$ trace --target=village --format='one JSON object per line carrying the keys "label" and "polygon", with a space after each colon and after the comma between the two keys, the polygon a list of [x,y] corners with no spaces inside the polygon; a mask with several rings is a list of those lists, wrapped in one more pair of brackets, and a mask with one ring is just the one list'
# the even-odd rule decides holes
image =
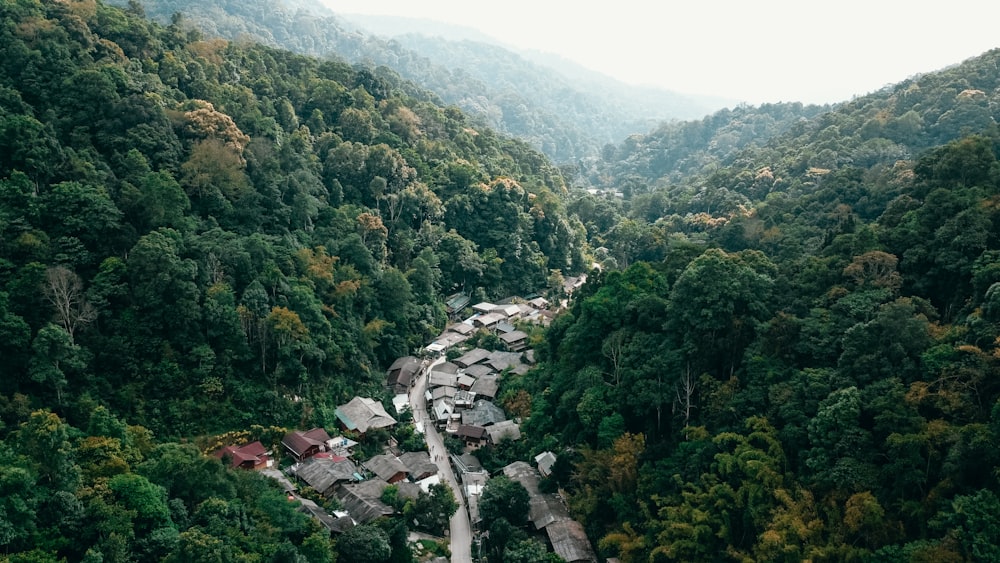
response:
{"label": "village", "polygon": [[[450,296],[446,304],[453,323],[417,354],[396,359],[387,369],[385,386],[396,416],[391,415],[378,398],[355,397],[335,410],[338,429],[315,428],[288,432],[281,440],[281,451],[269,452],[259,440],[242,446],[229,445],[214,451],[234,468],[257,470],[277,480],[301,511],[313,517],[333,535],[399,512],[399,507],[386,502],[388,495],[412,501],[441,493],[442,484],[450,489],[458,506],[441,538],[411,532],[411,538],[428,537],[447,545],[453,562],[473,562],[473,548],[488,531],[480,529],[479,499],[491,476],[475,455],[479,450],[522,439],[519,419],[510,417],[496,401],[506,376],[524,374],[536,363],[527,330],[533,325],[548,326],[556,312],[544,298],[511,298],[498,303],[480,302],[469,307],[468,295]],[[551,472],[558,454],[543,450],[528,461],[516,461],[495,472],[523,485],[530,498],[529,521],[540,539],[567,563],[598,561],[581,525],[573,520],[558,493],[542,493],[538,483]],[[376,433],[394,430],[403,418],[426,443],[426,451],[406,451],[391,437],[374,456],[358,451],[359,442]],[[585,278],[567,278],[564,288],[568,294],[585,282]],[[448,558],[427,553],[420,559],[440,563]],[[470,342],[493,342],[493,350],[471,346]],[[328,511],[320,503],[339,507]],[[275,463],[285,457],[286,464]]]}

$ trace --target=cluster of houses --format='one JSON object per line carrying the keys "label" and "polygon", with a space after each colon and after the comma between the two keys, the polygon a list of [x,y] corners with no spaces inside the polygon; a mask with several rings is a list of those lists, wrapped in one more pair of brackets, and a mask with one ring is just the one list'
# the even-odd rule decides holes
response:
{"label": "cluster of houses", "polygon": [[520,438],[519,426],[513,421],[508,419],[503,410],[493,402],[498,392],[501,372],[524,373],[530,366],[532,355],[517,352],[489,351],[477,347],[450,362],[446,361],[433,365],[429,371],[425,396],[430,414],[437,427],[460,438],[471,451],[487,444],[496,444],[503,440],[516,440]]}
{"label": "cluster of houses", "polygon": [[[384,489],[392,483],[403,497],[416,499],[421,491],[428,492],[431,484],[440,483],[436,467],[427,452],[414,452],[378,455],[360,464],[353,459],[352,449],[358,442],[343,435],[333,437],[323,428],[313,428],[309,430],[288,432],[281,440],[282,452],[294,460],[288,471],[301,483],[308,486],[324,497],[337,499],[345,509],[330,515],[309,500],[293,494],[296,486],[276,471],[270,471],[301,504],[301,510],[311,514],[332,532],[339,533],[355,525],[367,523],[382,516],[392,515],[395,510],[380,500]],[[335,409],[335,414],[340,429],[357,437],[375,429],[390,428],[398,423],[379,402],[370,398],[357,397]],[[230,466],[248,469],[269,470],[274,464],[272,454],[257,440],[244,446],[228,446],[216,451],[216,457],[229,460]]]}
{"label": "cluster of houses", "polygon": [[[524,486],[529,496],[529,519],[537,532],[544,535],[555,553],[569,563],[592,563],[598,561],[597,557],[582,525],[570,517],[567,508],[558,495],[541,492],[539,485],[541,478],[549,475],[557,457],[551,452],[547,451],[535,456],[535,468],[523,461],[515,462],[503,468],[502,474]],[[479,511],[479,500],[483,490],[490,477],[472,453],[453,455],[451,460],[459,479],[469,512],[471,525],[477,530],[482,520]],[[478,530],[484,534],[489,530]]]}
{"label": "cluster of houses", "polygon": [[[495,333],[510,351],[517,352],[525,350],[528,346],[528,335],[514,326],[515,322],[519,321],[548,326],[554,316],[546,299],[538,297],[529,300],[513,299],[497,304],[482,302],[472,306],[473,313],[470,317],[451,325],[424,349],[429,356],[437,356],[451,348],[466,341],[477,331],[486,330]],[[449,298],[449,303],[454,303],[457,297]]]}
{"label": "cluster of houses", "polygon": [[[424,351],[433,358],[468,340],[478,331],[492,331],[507,350],[489,351],[477,347],[450,361],[435,361],[429,369],[425,397],[428,414],[437,428],[461,439],[467,453],[451,456],[474,528],[480,521],[479,498],[490,476],[473,454],[476,449],[521,437],[519,425],[494,403],[504,373],[525,373],[534,362],[533,351],[528,348],[528,335],[514,326],[515,321],[548,325],[553,315],[544,298],[472,305],[473,315],[448,327]],[[350,453],[357,442],[344,436],[330,436],[323,427],[286,433],[281,442],[284,452],[295,461],[288,470],[295,479],[328,499],[337,499],[344,509],[330,514],[311,501],[294,493],[296,486],[275,469],[273,456],[259,441],[243,446],[226,446],[215,453],[235,468],[264,470],[283,483],[291,498],[299,500],[303,512],[309,513],[334,534],[394,513],[394,509],[380,500],[386,487],[396,486],[399,496],[416,499],[419,493],[440,482],[438,468],[427,452],[385,453],[358,464]],[[538,479],[548,475],[557,457],[549,451],[535,457],[537,469],[521,461],[503,468],[504,474],[524,485],[530,496],[530,517],[537,531],[546,533],[554,552],[569,562],[598,561],[580,525],[571,519],[557,495],[540,493]],[[356,438],[372,430],[392,427],[398,423],[376,399],[357,397],[334,410],[339,427]],[[397,412],[409,407],[408,392],[427,361],[409,355],[396,360],[386,372],[386,387],[393,394]],[[448,299],[449,313],[465,310],[470,299],[459,294]],[[567,290],[572,291],[583,280],[572,279]]]}

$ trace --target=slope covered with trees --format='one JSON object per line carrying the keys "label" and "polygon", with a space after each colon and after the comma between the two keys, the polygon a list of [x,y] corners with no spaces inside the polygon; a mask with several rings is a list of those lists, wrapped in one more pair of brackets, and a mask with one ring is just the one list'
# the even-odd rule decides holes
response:
{"label": "slope covered with trees", "polygon": [[619,206],[588,195],[572,201],[596,244],[606,240],[611,271],[592,275],[568,314],[553,323],[541,348],[542,366],[505,391],[531,404],[523,455],[563,448],[552,483],[566,489],[570,507],[605,554],[627,561],[985,561],[999,558],[1000,388],[997,384],[1000,332],[995,303],[1000,287],[996,264],[1000,253],[1000,135],[996,123],[1000,52],[990,52],[950,69],[919,77],[798,124],[768,143],[742,151],[693,176],[659,178],[658,187]]}
{"label": "slope covered with trees", "polygon": [[397,561],[411,561],[404,523],[397,519],[358,528],[334,547],[328,534],[261,476],[231,472],[191,443],[199,436],[240,429],[274,447],[287,427],[334,424],[334,407],[357,393],[381,396],[385,365],[425,343],[445,325],[443,294],[462,289],[481,299],[543,290],[553,269],[580,270],[584,235],[563,210],[564,183],[558,170],[529,146],[470,123],[460,111],[405,94],[420,91],[389,72],[380,75],[255,44],[233,44],[176,26],[150,24],[137,3],[124,10],[91,0],[15,0],[0,5],[0,243],[0,559],[7,561],[327,561],[373,550]]}
{"label": "slope covered with trees", "polygon": [[490,468],[549,449],[560,455],[543,488],[561,491],[602,555],[629,561],[988,561],[1000,559],[1000,387],[996,379],[1000,354],[1000,51],[829,109],[791,104],[729,110],[696,123],[672,124],[608,150],[588,174],[597,185],[629,193],[621,201],[567,191],[561,171],[526,143],[505,138],[383,67],[373,72],[255,44],[214,39],[175,22],[166,27],[150,23],[136,2],[124,11],[92,0],[13,0],[0,9],[0,353],[0,545],[4,560],[331,561],[337,554],[409,562],[401,520],[360,527],[336,544],[257,475],[232,473],[188,442],[198,435],[240,428],[271,444],[283,426],[333,425],[333,407],[355,393],[379,393],[384,365],[422,344],[444,324],[442,296],[461,288],[482,299],[535,291],[588,263],[587,242],[603,265],[535,344],[540,367],[524,375],[505,377],[498,401],[522,420],[524,439],[482,453]]}
{"label": "slope covered with trees", "polygon": [[477,41],[455,41],[411,35],[385,39],[370,34],[331,14],[319,3],[278,3],[261,0],[194,2],[186,0],[148,0],[142,3],[149,15],[165,23],[176,13],[207,34],[235,40],[248,39],[310,55],[336,58],[369,67],[374,73],[384,66],[439,96],[444,102],[457,106],[473,119],[497,131],[518,137],[559,163],[597,155],[604,144],[620,141],[629,134],[647,131],[663,119],[700,117],[712,109],[677,94],[636,90],[609,80],[585,81],[569,77],[504,48]]}
{"label": "slope covered with trees", "polygon": [[463,288],[484,298],[543,289],[552,269],[575,270],[582,265],[580,232],[562,211],[560,172],[526,145],[471,126],[460,112],[399,94],[402,81],[253,44],[239,45],[145,22],[141,15],[92,2],[37,2],[26,0],[3,5],[5,57],[0,63],[0,199],[0,280],[4,363],[0,394],[23,393],[68,412],[83,395],[101,396],[115,412],[165,435],[186,435],[239,423],[329,419],[334,402],[378,380],[385,364],[420,345],[445,323],[441,294]]}

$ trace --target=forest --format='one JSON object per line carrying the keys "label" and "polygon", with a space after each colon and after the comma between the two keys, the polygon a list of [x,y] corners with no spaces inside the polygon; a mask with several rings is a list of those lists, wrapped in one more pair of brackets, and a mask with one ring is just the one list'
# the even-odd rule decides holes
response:
{"label": "forest", "polygon": [[[616,142],[629,134],[649,130],[660,120],[699,117],[719,104],[659,90],[637,90],[599,75],[581,79],[533,62],[528,56],[482,42],[427,40],[420,35],[406,34],[383,38],[362,30],[318,2],[282,0],[278,2],[259,0],[198,2],[189,0],[144,0],[145,13],[157,21],[168,22],[174,13],[182,13],[187,21],[209,35],[235,40],[251,40],[307,55],[331,57],[368,67],[377,76],[385,68],[433,93],[439,99],[462,110],[470,120],[500,132],[520,138],[558,162],[597,156],[603,144]],[[126,5],[123,0],[108,3]]]}
{"label": "forest", "polygon": [[[1000,193],[1000,131],[997,127],[998,50],[945,70],[912,79],[779,130],[780,117],[806,108],[736,108],[734,121],[715,128],[718,115],[629,138],[594,170],[613,187],[632,190],[625,204],[588,194],[572,195],[568,207],[586,225],[592,250],[606,268],[592,276],[570,309],[549,328],[540,349],[541,367],[506,389],[530,410],[525,432],[536,444],[523,454],[563,449],[550,486],[564,489],[571,508],[606,555],[625,561],[991,561],[1000,559],[997,446],[1000,442],[1000,388],[996,380],[1000,350],[997,200]],[[756,122],[776,131],[770,139],[737,142]],[[722,136],[736,143],[723,148]]]}
{"label": "forest", "polygon": [[[521,420],[523,439],[482,455],[488,470],[550,450],[559,458],[542,487],[560,493],[600,554],[626,563],[678,561],[1000,561],[1000,233],[1000,50],[831,107],[778,104],[729,108],[696,121],[670,122],[603,147],[600,156],[553,163],[529,142],[492,129],[393,70],[312,57],[249,41],[219,39],[176,14],[165,25],[151,21],[138,1],[119,9],[99,0],[10,0],[0,8],[0,338],[0,561],[356,561],[410,561],[404,519],[390,518],[334,541],[257,474],[229,470],[202,450],[206,437],[240,431],[271,442],[285,429],[335,425],[334,407],[357,394],[383,398],[384,369],[396,358],[417,351],[446,325],[445,296],[464,291],[476,301],[537,293],[560,299],[563,275],[590,274],[549,328],[531,333],[539,365],[524,375],[506,375],[497,401]],[[551,561],[551,556],[498,553],[490,561]]]}
{"label": "forest", "polygon": [[446,323],[443,295],[465,290],[479,299],[546,290],[553,271],[579,271],[583,266],[584,231],[562,208],[566,187],[558,169],[526,144],[470,124],[459,110],[405,94],[402,80],[254,44],[234,44],[179,26],[149,23],[137,2],[124,10],[99,2],[18,0],[0,5],[4,56],[0,62],[0,437],[0,553],[11,560],[230,560],[240,553],[279,558],[314,549],[330,551],[328,538],[311,547],[309,520],[281,504],[259,479],[229,473],[193,445],[195,437],[246,429],[334,425],[333,407],[360,393],[383,396],[384,370],[395,358],[422,347]]}

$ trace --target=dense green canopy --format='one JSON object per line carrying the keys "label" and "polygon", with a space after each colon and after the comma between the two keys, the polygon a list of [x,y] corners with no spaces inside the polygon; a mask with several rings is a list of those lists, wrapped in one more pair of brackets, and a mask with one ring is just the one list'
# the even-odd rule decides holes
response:
{"label": "dense green canopy", "polygon": [[[178,16],[166,27],[147,21],[138,2],[120,10],[95,0],[11,0],[0,5],[0,402],[0,556],[3,561],[333,561],[336,557],[410,562],[406,526],[441,532],[456,502],[445,488],[398,505],[403,515],[356,528],[337,545],[264,477],[233,471],[195,446],[206,435],[235,431],[274,447],[286,428],[335,425],[334,408],[356,394],[384,398],[384,370],[394,359],[417,350],[446,325],[445,296],[463,290],[476,302],[541,292],[570,306],[546,329],[531,334],[539,366],[524,375],[504,374],[497,402],[520,420],[524,438],[478,452],[489,470],[549,450],[559,456],[541,489],[560,492],[602,556],[629,561],[980,561],[1000,558],[1000,363],[1000,51],[826,109],[789,104],[733,108],[696,122],[671,123],[560,170],[527,144],[493,132],[382,66],[377,71],[200,33]],[[530,535],[522,490],[496,479],[483,497],[484,520],[493,526],[483,556],[499,562],[552,559]],[[595,264],[585,285],[567,297],[562,282]],[[420,449],[419,437],[405,424],[395,437],[404,449]],[[384,431],[358,449],[380,451]]]}

